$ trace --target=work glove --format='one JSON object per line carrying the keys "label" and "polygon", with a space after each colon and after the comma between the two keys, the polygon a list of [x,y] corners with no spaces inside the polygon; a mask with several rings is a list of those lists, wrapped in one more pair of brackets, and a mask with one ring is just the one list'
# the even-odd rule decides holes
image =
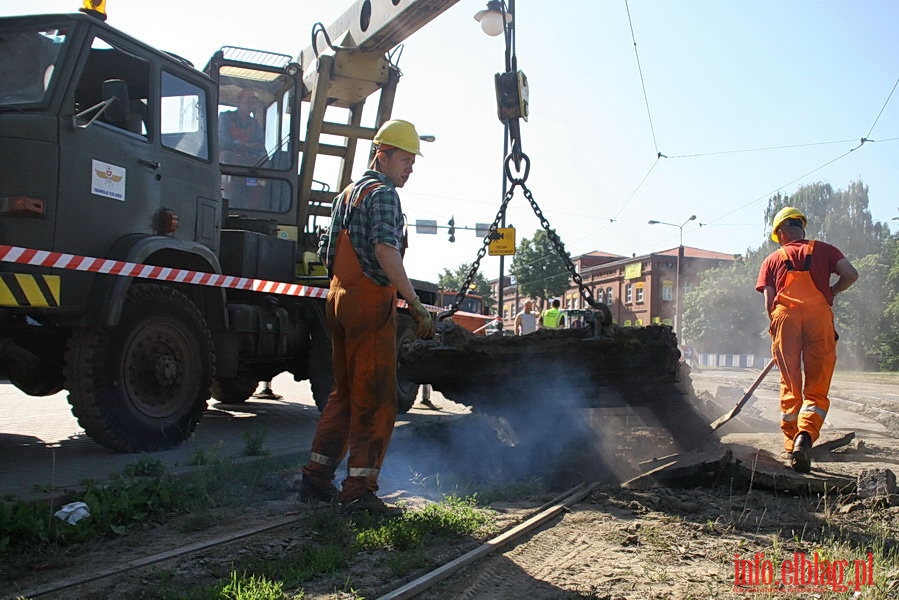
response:
{"label": "work glove", "polygon": [[433,337],[435,330],[435,326],[430,313],[425,308],[419,299],[417,298],[408,303],[409,310],[416,323],[416,336],[422,339],[427,339]]}

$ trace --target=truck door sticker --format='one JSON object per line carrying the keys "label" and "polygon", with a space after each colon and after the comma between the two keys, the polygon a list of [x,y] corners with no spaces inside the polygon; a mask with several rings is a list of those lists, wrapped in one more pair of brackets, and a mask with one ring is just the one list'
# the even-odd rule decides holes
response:
{"label": "truck door sticker", "polygon": [[126,169],[118,166],[92,159],[91,193],[125,202],[125,183]]}

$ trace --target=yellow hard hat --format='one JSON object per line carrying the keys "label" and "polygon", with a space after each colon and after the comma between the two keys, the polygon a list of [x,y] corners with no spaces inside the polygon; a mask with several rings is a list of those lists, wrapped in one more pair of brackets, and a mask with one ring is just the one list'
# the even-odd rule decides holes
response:
{"label": "yellow hard hat", "polygon": [[805,228],[807,224],[807,219],[796,207],[783,207],[775,216],[772,223],[771,240],[778,243],[777,231],[786,220],[791,219],[797,219],[801,220],[803,228]]}
{"label": "yellow hard hat", "polygon": [[395,147],[417,155],[421,156],[420,147],[420,138],[413,124],[407,121],[401,120],[391,120],[384,123],[377,132],[373,140],[377,146],[382,144]]}

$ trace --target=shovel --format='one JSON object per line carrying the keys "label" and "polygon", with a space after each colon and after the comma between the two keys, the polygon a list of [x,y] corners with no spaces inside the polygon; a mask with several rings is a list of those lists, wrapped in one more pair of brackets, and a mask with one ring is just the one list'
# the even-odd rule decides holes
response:
{"label": "shovel", "polygon": [[751,397],[753,393],[773,367],[775,364],[773,357],[756,378],[743,396],[735,406],[729,412],[715,420],[710,425],[712,431],[716,430],[736,416]]}

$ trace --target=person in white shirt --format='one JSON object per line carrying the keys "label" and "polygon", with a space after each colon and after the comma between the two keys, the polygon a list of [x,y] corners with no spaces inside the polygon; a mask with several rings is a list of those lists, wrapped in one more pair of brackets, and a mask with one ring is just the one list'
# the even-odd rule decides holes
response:
{"label": "person in white shirt", "polygon": [[533,303],[529,300],[524,302],[524,309],[516,315],[514,323],[514,331],[516,335],[522,335],[534,332],[537,328],[537,319],[536,314],[533,313]]}

